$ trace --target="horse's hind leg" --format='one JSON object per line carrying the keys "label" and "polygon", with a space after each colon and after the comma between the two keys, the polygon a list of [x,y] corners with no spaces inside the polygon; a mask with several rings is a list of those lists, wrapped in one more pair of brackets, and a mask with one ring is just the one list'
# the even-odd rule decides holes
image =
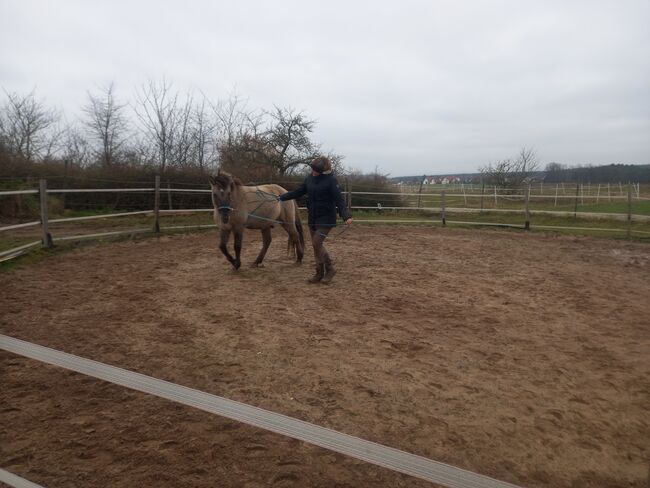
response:
{"label": "horse's hind leg", "polygon": [[296,263],[301,264],[303,259],[304,251],[303,247],[300,241],[300,237],[296,226],[293,222],[281,224],[288,234],[291,242],[295,248],[296,254]]}
{"label": "horse's hind leg", "polygon": [[236,268],[237,270],[239,266],[237,266],[236,261],[229,252],[227,246],[230,234],[230,230],[222,230],[220,234],[220,242],[219,247],[221,251],[230,263]]}
{"label": "horse's hind leg", "polygon": [[255,261],[251,265],[251,267],[257,267],[261,265],[267,252],[272,240],[271,228],[266,228],[261,230],[262,234],[263,241],[263,245],[261,250]]}

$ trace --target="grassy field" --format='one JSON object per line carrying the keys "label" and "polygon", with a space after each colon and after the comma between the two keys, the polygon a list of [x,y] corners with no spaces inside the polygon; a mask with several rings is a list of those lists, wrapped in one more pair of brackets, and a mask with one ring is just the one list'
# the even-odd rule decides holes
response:
{"label": "grassy field", "polygon": [[[578,198],[577,206],[574,198],[558,198],[556,203],[554,197],[541,199],[532,195],[529,205],[530,210],[551,211],[572,212],[577,209],[577,212],[604,213],[614,213],[627,214],[628,210],[627,200],[614,199],[610,201],[603,199],[597,202],[592,198]],[[507,196],[499,195],[495,203],[494,195],[485,194],[481,200],[480,195],[467,194],[466,198],[455,192],[445,198],[446,207],[461,207],[478,209],[482,208],[487,210],[496,209],[523,210],[524,206],[524,200],[522,196]],[[402,196],[403,206],[416,207],[419,201],[421,207],[440,207],[442,203],[441,193],[423,193],[421,197],[415,196]],[[361,206],[376,207],[381,200],[381,195],[353,195],[353,206]],[[632,214],[650,216],[650,200],[644,200],[633,198],[631,204]]]}

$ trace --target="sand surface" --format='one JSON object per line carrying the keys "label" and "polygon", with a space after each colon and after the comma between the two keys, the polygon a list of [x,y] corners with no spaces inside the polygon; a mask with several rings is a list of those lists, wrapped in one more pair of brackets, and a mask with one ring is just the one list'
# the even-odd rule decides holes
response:
{"label": "sand surface", "polygon": [[[264,268],[232,271],[216,247],[216,232],[93,246],[58,255],[0,274],[0,332],[9,335],[237,400],[528,487],[646,487],[650,454],[650,245],[580,237],[419,227],[357,226],[328,243],[340,272],[331,286],[307,285],[312,259],[299,268],[285,255],[286,235],[277,231]],[[429,486],[433,485],[312,446],[4,352],[0,359],[0,467],[45,486],[346,486]],[[253,262],[261,243],[258,233],[245,235],[244,262]]]}

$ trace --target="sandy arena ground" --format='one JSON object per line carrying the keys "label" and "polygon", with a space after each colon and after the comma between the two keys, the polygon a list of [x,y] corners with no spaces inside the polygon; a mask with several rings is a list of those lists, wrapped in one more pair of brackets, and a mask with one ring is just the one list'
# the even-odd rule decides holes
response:
{"label": "sandy arena ground", "polygon": [[[285,255],[286,235],[277,231],[264,268],[232,271],[216,248],[216,232],[90,246],[58,255],[0,274],[0,329],[2,333],[265,408],[527,487],[646,487],[650,454],[650,246],[643,243],[500,231],[358,226],[331,241],[329,247],[341,271],[331,286],[308,286],[304,280],[312,271],[311,256],[298,268]],[[283,437],[7,353],[0,352],[0,467],[48,487],[87,486],[388,487],[433,485]],[[244,260],[251,263],[260,247],[259,234],[245,235]]]}

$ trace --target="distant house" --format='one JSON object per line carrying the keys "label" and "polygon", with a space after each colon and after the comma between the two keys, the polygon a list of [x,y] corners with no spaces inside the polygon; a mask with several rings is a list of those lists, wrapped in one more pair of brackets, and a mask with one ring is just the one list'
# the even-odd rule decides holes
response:
{"label": "distant house", "polygon": [[459,177],[455,176],[446,176],[441,179],[441,183],[444,184],[458,183],[462,180]]}

